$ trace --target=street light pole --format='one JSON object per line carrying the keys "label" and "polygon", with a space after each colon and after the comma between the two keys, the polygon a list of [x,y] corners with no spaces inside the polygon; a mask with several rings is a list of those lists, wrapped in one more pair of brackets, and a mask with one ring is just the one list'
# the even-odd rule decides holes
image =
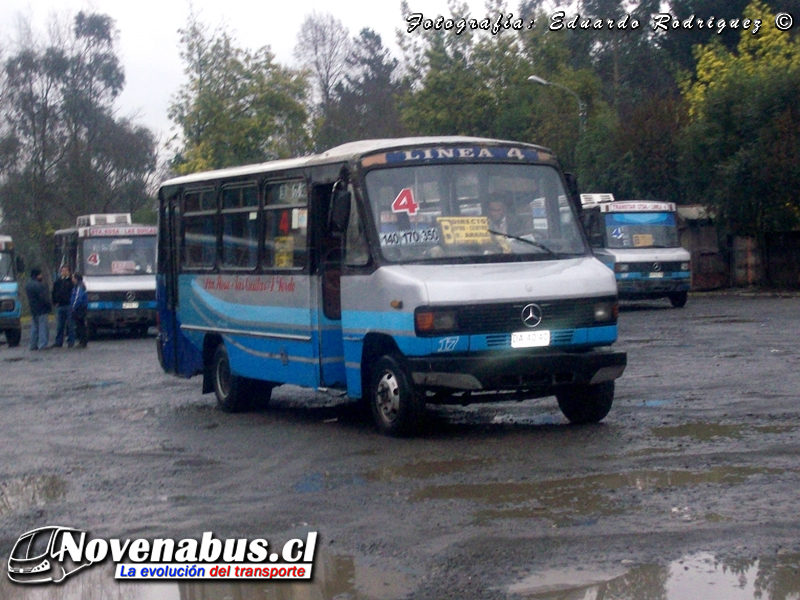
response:
{"label": "street light pole", "polygon": [[528,76],[528,81],[546,86],[553,86],[561,89],[572,95],[576,100],[578,105],[580,130],[581,133],[585,132],[586,124],[586,105],[576,93],[572,90],[563,85],[545,80],[542,78],[535,75]]}

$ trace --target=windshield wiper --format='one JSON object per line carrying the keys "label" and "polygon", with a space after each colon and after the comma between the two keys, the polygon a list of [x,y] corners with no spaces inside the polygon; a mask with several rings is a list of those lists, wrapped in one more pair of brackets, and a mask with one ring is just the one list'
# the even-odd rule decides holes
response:
{"label": "windshield wiper", "polygon": [[513,239],[533,246],[543,251],[552,256],[556,256],[556,253],[546,246],[534,240],[529,239],[493,230],[487,228],[487,231],[491,234],[502,236],[509,239]]}

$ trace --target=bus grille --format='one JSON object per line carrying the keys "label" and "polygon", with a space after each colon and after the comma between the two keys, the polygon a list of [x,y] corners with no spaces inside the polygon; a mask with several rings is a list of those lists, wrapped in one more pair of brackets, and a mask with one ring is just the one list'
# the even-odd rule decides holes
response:
{"label": "bus grille", "polygon": [[478,305],[468,305],[457,308],[457,313],[460,333],[467,334],[501,333],[506,332],[523,331],[527,329],[522,320],[523,309],[530,303],[537,304],[542,310],[542,320],[537,328],[553,330],[560,329],[571,329],[594,325],[594,307],[598,302],[615,300],[615,298],[598,298],[592,299],[541,301]]}

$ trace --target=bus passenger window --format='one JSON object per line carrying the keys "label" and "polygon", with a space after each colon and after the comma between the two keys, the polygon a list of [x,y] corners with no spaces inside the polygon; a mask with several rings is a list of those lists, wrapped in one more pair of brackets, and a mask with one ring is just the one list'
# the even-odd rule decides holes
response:
{"label": "bus passenger window", "polygon": [[307,250],[308,200],[306,182],[302,180],[268,184],[265,189],[264,224],[265,231],[264,238],[265,247],[264,256],[264,267],[275,269],[302,269],[306,263]]}
{"label": "bus passenger window", "polygon": [[258,260],[258,237],[259,233],[258,189],[255,185],[222,188],[222,267],[232,269],[245,269],[252,270],[256,268]]}

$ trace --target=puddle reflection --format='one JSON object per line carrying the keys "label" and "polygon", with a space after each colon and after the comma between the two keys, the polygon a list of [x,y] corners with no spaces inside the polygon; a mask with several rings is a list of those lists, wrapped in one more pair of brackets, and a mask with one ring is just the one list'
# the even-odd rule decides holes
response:
{"label": "puddle reflection", "polygon": [[701,598],[708,600],[795,600],[800,597],[800,555],[771,557],[773,558],[721,560],[708,553],[699,553],[674,561],[667,566],[645,565],[631,568],[623,572],[563,569],[534,574],[510,586],[508,591],[515,596],[538,600],[598,600],[602,598],[620,600],[694,600]]}
{"label": "puddle reflection", "polygon": [[540,481],[502,482],[426,486],[414,491],[410,498],[415,501],[438,500],[465,500],[489,504],[491,508],[478,511],[475,515],[477,521],[508,518],[548,518],[558,525],[580,524],[575,518],[611,515],[621,512],[623,508],[615,500],[613,494],[616,490],[627,489],[645,490],[659,488],[672,488],[708,484],[738,484],[753,476],[783,473],[783,469],[736,467],[718,467],[707,471],[649,470]]}
{"label": "puddle reflection", "polygon": [[77,574],[58,585],[41,586],[19,585],[0,578],[0,598],[7,600],[297,600],[388,600],[405,597],[417,588],[416,577],[410,572],[390,571],[374,565],[355,561],[351,556],[320,554],[314,566],[313,581],[309,583],[249,583],[231,582],[175,583],[143,583],[121,582],[113,578],[113,570],[108,567],[94,567]]}

